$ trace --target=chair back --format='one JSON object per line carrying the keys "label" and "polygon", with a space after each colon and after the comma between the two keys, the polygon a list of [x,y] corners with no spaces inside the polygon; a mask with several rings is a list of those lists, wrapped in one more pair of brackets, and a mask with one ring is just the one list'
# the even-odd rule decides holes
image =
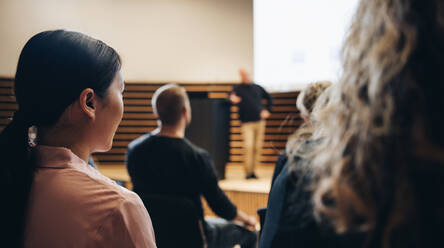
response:
{"label": "chair back", "polygon": [[189,199],[184,197],[178,196],[152,195],[142,195],[141,198],[150,215],[155,233],[157,247],[162,248],[193,247],[206,247],[205,237],[202,220],[199,215],[198,210],[194,203]]}

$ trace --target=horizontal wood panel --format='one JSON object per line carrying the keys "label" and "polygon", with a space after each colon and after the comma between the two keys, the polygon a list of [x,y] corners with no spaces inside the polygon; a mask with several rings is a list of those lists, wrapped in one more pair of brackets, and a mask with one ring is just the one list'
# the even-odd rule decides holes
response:
{"label": "horizontal wood panel", "polygon": [[[283,128],[277,127],[269,127],[267,128],[266,129],[266,133],[270,133],[268,134],[275,133],[282,133],[287,134],[295,132],[297,129],[298,128],[294,128],[282,127]],[[231,127],[230,130],[231,133],[241,133],[241,127]]]}
{"label": "horizontal wood panel", "polygon": [[[124,94],[124,100],[125,110],[123,118],[115,135],[112,149],[107,153],[93,155],[99,164],[124,164],[125,157],[127,146],[131,141],[146,133],[151,131],[157,127],[157,122],[156,118],[152,112],[151,99],[155,90],[162,86],[162,83],[136,83],[126,82]],[[274,103],[271,116],[266,122],[266,131],[265,140],[262,151],[262,163],[272,165],[276,160],[279,153],[285,148],[287,137],[296,130],[303,122],[299,115],[296,105],[296,98],[299,92],[289,92],[285,93],[272,93]],[[234,165],[241,165],[245,151],[243,148],[243,144],[237,105],[230,108],[231,113],[230,128],[230,160],[229,164]],[[12,115],[17,108],[13,94],[13,81],[10,79],[0,79],[0,130],[6,126],[10,121]],[[229,94],[233,87],[233,83],[223,84],[181,84],[189,92],[207,92],[209,98],[218,98],[227,99]]]}
{"label": "horizontal wood panel", "polygon": [[210,85],[206,86],[192,85],[186,85],[183,87],[187,90],[185,91],[194,92],[228,92],[232,90],[233,86],[229,85]]}
{"label": "horizontal wood panel", "polygon": [[107,154],[126,154],[127,150],[125,146],[125,148],[119,147],[113,147],[111,150],[106,153]]}
{"label": "horizontal wood panel", "polygon": [[14,96],[9,95],[7,96],[0,96],[0,102],[5,103],[12,103],[16,104],[16,100]]}
{"label": "horizontal wood panel", "polygon": [[273,102],[274,105],[296,105],[296,103],[295,99],[291,98],[289,99],[274,99]]}
{"label": "horizontal wood panel", "polygon": [[16,110],[18,109],[18,105],[16,104],[0,103],[0,109],[3,110]]}
{"label": "horizontal wood panel", "polygon": [[[275,126],[294,127],[299,127],[303,122],[303,121],[299,116],[291,115],[288,121],[280,120],[273,120],[267,119],[266,122],[266,126],[269,127]],[[230,122],[230,126],[233,127],[240,127],[241,123],[241,121],[239,120],[231,120]]]}
{"label": "horizontal wood panel", "polygon": [[0,86],[3,87],[13,87],[14,80],[11,78],[0,77]]}
{"label": "horizontal wood panel", "polygon": [[[262,154],[267,155],[275,155],[280,153],[281,151],[281,150],[270,148],[263,148],[261,152]],[[245,149],[241,148],[231,148],[229,152],[233,155],[241,155],[245,154]]]}
{"label": "horizontal wood panel", "polygon": [[136,99],[124,97],[124,101],[125,107],[127,106],[138,105],[142,105],[151,106],[151,99]]}
{"label": "horizontal wood panel", "polygon": [[[265,141],[263,145],[263,148],[274,148],[283,149],[285,146],[287,142],[285,141]],[[243,147],[243,141],[230,141],[230,147],[233,148],[239,148]]]}
{"label": "horizontal wood panel", "polygon": [[[290,118],[290,117],[294,116],[294,113],[271,113],[270,117],[268,118],[271,120],[282,120],[286,118]],[[239,119],[239,114],[237,113],[231,113],[230,116],[231,119]]]}
{"label": "horizontal wood panel", "polygon": [[273,106],[272,108],[272,112],[295,112],[293,113],[299,112],[297,108],[294,106]]}
{"label": "horizontal wood panel", "polygon": [[141,92],[144,91],[153,92],[158,89],[161,85],[141,84],[136,84],[126,83],[125,86],[125,90],[126,92],[133,91]]}
{"label": "horizontal wood panel", "polygon": [[[100,161],[125,161],[126,157],[125,154],[112,154],[105,153],[101,154],[96,154],[94,155],[96,159],[97,159]],[[274,162],[278,161],[277,160],[277,156],[261,156],[261,161]],[[237,162],[239,162],[244,161],[244,157],[242,154],[241,156],[235,155],[231,155],[230,157],[230,161]]]}
{"label": "horizontal wood panel", "polygon": [[[287,140],[287,139],[289,135],[267,135],[267,134],[264,136],[265,140]],[[230,140],[243,140],[243,138],[241,134],[231,134],[230,136]]]}
{"label": "horizontal wood panel", "polygon": [[[125,143],[122,147],[115,146],[118,144],[114,144],[113,148],[105,154],[113,155],[126,154],[127,150],[126,147],[128,144],[129,143]],[[268,148],[263,148],[260,152],[264,155],[275,155],[280,153],[282,151],[278,149]],[[241,148],[233,148],[229,151],[231,155],[241,155],[245,154],[245,149]]]}
{"label": "horizontal wood panel", "polygon": [[[276,162],[278,158],[277,156],[261,156],[260,160],[262,161],[271,162]],[[244,160],[244,156],[230,155],[230,161],[237,162],[243,162]]]}
{"label": "horizontal wood panel", "polygon": [[296,102],[297,95],[298,97],[299,92],[281,92],[277,93],[273,93],[273,98],[277,99],[284,98],[288,98],[286,99],[293,98]]}
{"label": "horizontal wood panel", "polygon": [[103,153],[104,154],[95,154],[94,156],[97,160],[102,161],[120,161],[125,162],[125,155],[115,155]]}
{"label": "horizontal wood panel", "polygon": [[126,166],[125,161],[101,161],[97,158],[95,154],[94,153],[93,158],[94,160],[99,167],[106,166]]}
{"label": "horizontal wood panel", "polygon": [[[188,93],[189,92],[226,92],[231,91],[233,87],[230,85],[182,85]],[[135,91],[139,92],[143,91],[148,92],[153,92],[157,90],[162,84],[157,85],[143,84],[135,84],[127,83],[125,86],[125,91]]]}
{"label": "horizontal wood panel", "polygon": [[152,107],[146,106],[125,106],[124,110],[125,110],[126,113],[135,112],[139,112],[152,113],[153,111]]}
{"label": "horizontal wood panel", "polygon": [[122,95],[126,98],[140,98],[147,99],[152,97],[153,93],[139,92],[124,92],[124,95]]}
{"label": "horizontal wood panel", "polygon": [[142,133],[140,134],[151,132],[158,127],[156,126],[146,126],[144,127],[119,127],[119,133]]}
{"label": "horizontal wood panel", "polygon": [[123,116],[123,119],[139,119],[152,120],[156,120],[156,118],[154,114],[152,113],[129,113],[125,112]]}
{"label": "horizontal wood panel", "polygon": [[11,110],[0,110],[0,116],[2,116],[4,118],[12,118],[13,115],[15,111]]}
{"label": "horizontal wood panel", "polygon": [[114,139],[113,144],[113,148],[116,147],[125,147],[125,150],[126,148],[132,140],[118,140]]}
{"label": "horizontal wood panel", "polygon": [[228,98],[228,93],[223,93],[209,92],[208,97],[211,98],[219,98],[223,99]]}
{"label": "horizontal wood panel", "polygon": [[0,95],[4,95],[9,96],[13,95],[13,91],[12,88],[0,88]]}
{"label": "horizontal wood panel", "polygon": [[119,132],[115,134],[114,139],[115,140],[133,140],[141,136],[141,134],[137,133],[130,133],[132,134],[122,133]]}
{"label": "horizontal wood panel", "polygon": [[[291,112],[296,113],[300,112],[298,110],[295,106],[273,106],[272,109],[272,113],[281,112]],[[230,111],[232,113],[237,113],[239,112],[239,108],[236,106],[231,106]]]}
{"label": "horizontal wood panel", "polygon": [[1,125],[5,125],[9,124],[10,121],[11,123],[11,119],[9,118],[0,118],[0,123]]}
{"label": "horizontal wood panel", "polygon": [[[125,161],[126,157],[125,153],[113,154],[108,153],[104,153],[102,154],[95,154],[94,157],[100,161],[109,161],[107,162],[113,161],[117,161],[115,162],[121,161]],[[276,162],[278,157],[274,155],[278,154],[280,153],[275,153],[277,154],[273,154],[273,156],[261,156],[261,161],[270,162]],[[242,155],[230,155],[230,161],[235,162],[243,162],[246,156]]]}
{"label": "horizontal wood panel", "polygon": [[[242,166],[245,164],[242,162],[229,162],[225,165],[230,166]],[[270,166],[274,166],[275,164],[275,162],[271,162],[263,161],[262,160],[261,165]]]}
{"label": "horizontal wood panel", "polygon": [[156,126],[157,124],[157,120],[135,120],[123,119],[120,124],[120,127],[131,126]]}

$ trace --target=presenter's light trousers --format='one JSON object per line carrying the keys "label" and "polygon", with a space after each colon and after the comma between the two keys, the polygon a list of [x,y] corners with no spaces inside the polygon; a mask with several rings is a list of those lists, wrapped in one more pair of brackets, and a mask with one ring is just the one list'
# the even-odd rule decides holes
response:
{"label": "presenter's light trousers", "polygon": [[261,160],[261,156],[264,139],[265,127],[265,120],[254,122],[247,122],[241,124],[241,130],[243,138],[244,143],[245,155],[244,162],[245,166],[246,176],[253,174],[255,170],[256,165],[260,164]]}

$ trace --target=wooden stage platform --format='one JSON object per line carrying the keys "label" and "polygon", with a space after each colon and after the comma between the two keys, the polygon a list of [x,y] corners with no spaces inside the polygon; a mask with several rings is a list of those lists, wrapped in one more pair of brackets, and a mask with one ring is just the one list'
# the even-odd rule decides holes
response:
{"label": "wooden stage platform", "polygon": [[[228,165],[226,169],[226,179],[219,181],[219,185],[224,191],[233,203],[240,209],[250,215],[254,216],[259,220],[256,212],[258,208],[266,207],[268,199],[268,194],[270,190],[271,180],[274,166],[264,165],[259,166],[256,170],[256,173],[260,179],[254,179],[246,180],[244,170],[242,166],[234,165]],[[99,170],[106,176],[110,178],[124,183],[125,186],[130,189],[132,188],[131,181],[126,169],[123,165],[106,165],[100,166],[99,164]],[[204,207],[206,216],[216,216],[209,208],[205,201],[203,200]]]}

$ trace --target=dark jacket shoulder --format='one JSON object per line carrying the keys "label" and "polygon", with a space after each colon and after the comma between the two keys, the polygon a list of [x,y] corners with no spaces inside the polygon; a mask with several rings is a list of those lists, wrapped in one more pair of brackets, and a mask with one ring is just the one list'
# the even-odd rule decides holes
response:
{"label": "dark jacket shoulder", "polygon": [[185,138],[172,138],[161,136],[157,136],[151,133],[148,133],[132,141],[128,146],[128,153],[135,151],[139,149],[143,149],[151,142],[157,138],[160,139],[169,139],[181,142],[183,142],[183,145],[179,148],[183,151],[181,152],[192,154],[198,156],[208,157],[210,156],[208,152],[204,149],[192,143],[192,142]]}
{"label": "dark jacket shoulder", "polygon": [[148,133],[146,134],[141,136],[129,143],[128,147],[128,151],[131,150],[135,149],[135,148],[140,146],[145,142],[152,136],[154,136],[150,133]]}

